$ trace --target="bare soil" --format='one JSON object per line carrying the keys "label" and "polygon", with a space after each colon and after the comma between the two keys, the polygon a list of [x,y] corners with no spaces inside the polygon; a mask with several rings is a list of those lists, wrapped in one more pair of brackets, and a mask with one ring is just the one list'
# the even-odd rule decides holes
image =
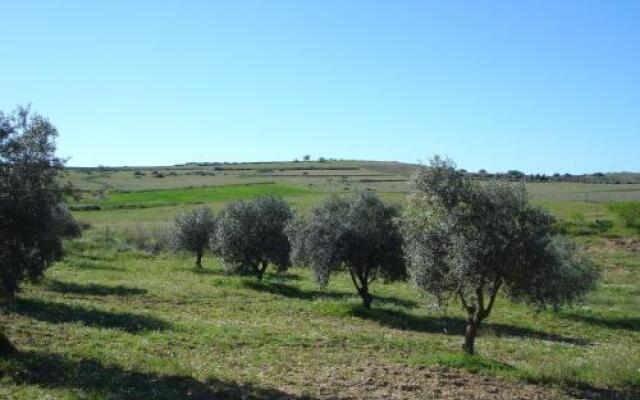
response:
{"label": "bare soil", "polygon": [[427,367],[372,363],[346,371],[344,367],[328,368],[313,381],[305,391],[312,399],[465,399],[480,400],[493,399],[534,400],[583,398],[583,396],[578,397],[549,388],[535,385],[507,382],[502,380],[447,367]]}

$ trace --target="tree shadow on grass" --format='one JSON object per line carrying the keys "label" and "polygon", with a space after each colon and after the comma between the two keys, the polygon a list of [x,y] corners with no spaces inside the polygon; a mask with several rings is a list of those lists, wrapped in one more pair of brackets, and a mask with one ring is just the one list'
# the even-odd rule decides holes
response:
{"label": "tree shadow on grass", "polygon": [[122,267],[115,266],[107,262],[100,260],[87,259],[81,258],[73,259],[66,261],[70,267],[85,270],[110,271],[123,271],[126,270]]}
{"label": "tree shadow on grass", "polygon": [[[351,315],[361,318],[374,321],[382,325],[396,329],[430,333],[439,333],[451,335],[465,335],[466,322],[463,318],[455,317],[428,317],[416,316],[402,311],[373,308],[368,310],[361,306],[356,306],[351,309]],[[591,344],[587,339],[569,337],[518,326],[496,323],[482,323],[480,334],[491,334],[500,337],[517,337],[548,341],[581,346],[585,346]]]}
{"label": "tree shadow on grass", "polygon": [[271,280],[282,281],[284,280],[289,281],[299,281],[303,279],[300,275],[287,271],[283,272],[277,272],[267,271],[264,276],[265,281],[266,280]]}
{"label": "tree shadow on grass", "polygon": [[574,321],[586,323],[601,326],[610,329],[627,330],[639,332],[640,330],[640,318],[634,317],[605,317],[593,315],[569,314],[565,314],[564,316]]}
{"label": "tree shadow on grass", "polygon": [[[309,289],[305,290],[297,287],[277,282],[267,281],[258,282],[254,281],[246,281],[242,284],[248,288],[255,290],[269,293],[289,298],[293,298],[302,300],[327,299],[332,299],[337,300],[357,297],[357,293],[349,293],[315,289]],[[410,300],[402,299],[394,297],[377,295],[373,293],[374,301],[373,305],[377,302],[387,303],[409,308],[414,308],[418,306],[417,302]]]}
{"label": "tree shadow on grass", "polygon": [[204,267],[200,268],[199,268],[195,266],[184,268],[183,271],[190,272],[194,273],[198,275],[224,276],[229,276],[223,270],[217,269],[210,269],[205,265],[202,266]]}
{"label": "tree shadow on grass", "polygon": [[131,333],[138,333],[146,331],[159,330],[167,330],[171,328],[171,324],[163,320],[150,316],[121,312],[109,312],[77,305],[70,305],[63,303],[51,302],[47,302],[37,299],[17,299],[12,311],[31,318],[53,323],[79,322],[87,326],[111,329],[119,329]]}
{"label": "tree shadow on grass", "polygon": [[141,295],[147,293],[147,290],[139,288],[122,286],[123,285],[114,286],[110,286],[99,284],[81,284],[50,279],[44,285],[48,290],[57,292],[84,295],[101,295],[105,296],[109,295],[124,296]]}
{"label": "tree shadow on grass", "polygon": [[171,375],[164,375],[127,370],[119,366],[102,364],[100,361],[91,359],[76,361],[54,354],[27,352],[17,352],[6,359],[3,363],[6,367],[0,369],[0,376],[4,382],[8,379],[19,385],[35,385],[45,388],[57,389],[66,388],[74,390],[80,397],[120,399],[159,399],[163,400],[184,399],[198,400],[213,399],[283,399],[295,400],[310,399],[289,394],[273,388],[255,386],[250,384],[239,384],[213,379],[199,381],[189,376]]}
{"label": "tree shadow on grass", "polygon": [[596,386],[581,383],[577,383],[569,386],[564,392],[575,398],[593,400],[613,400],[636,399],[640,398],[640,387],[610,388],[594,387]]}

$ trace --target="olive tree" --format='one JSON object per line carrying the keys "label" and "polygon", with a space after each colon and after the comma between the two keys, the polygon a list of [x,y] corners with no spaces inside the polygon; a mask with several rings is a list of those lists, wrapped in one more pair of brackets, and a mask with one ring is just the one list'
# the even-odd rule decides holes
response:
{"label": "olive tree", "polygon": [[178,215],[175,220],[175,225],[173,233],[173,244],[175,249],[189,251],[195,253],[196,259],[195,263],[197,268],[202,268],[202,259],[205,248],[206,249],[213,234],[216,222],[215,216],[209,208],[202,206]]}
{"label": "olive tree", "polygon": [[328,198],[314,208],[308,216],[299,218],[289,226],[288,231],[292,244],[292,257],[295,264],[310,266],[318,283],[322,286],[326,286],[332,273],[343,268],[348,270],[353,283],[366,308],[370,308],[373,298],[369,290],[370,284],[378,277],[389,280],[400,279],[406,276],[402,251],[402,237],[396,222],[399,212],[399,207],[386,204],[372,192],[363,192],[350,199],[346,199],[336,196]]}
{"label": "olive tree", "polygon": [[[37,280],[52,263],[63,256],[62,238],[80,235],[80,228],[63,204],[64,197],[70,190],[60,184],[60,175],[65,161],[55,156],[57,130],[46,118],[31,112],[29,108],[20,107],[11,114],[0,113],[0,305],[11,302],[24,279]],[[5,338],[0,338],[0,346],[8,343]]]}
{"label": "olive tree", "polygon": [[482,321],[490,315],[500,290],[511,299],[538,307],[557,307],[577,301],[596,284],[597,272],[593,264],[574,246],[553,234],[553,217],[545,211],[530,204],[524,186],[492,181],[484,184],[474,184],[457,171],[453,162],[435,157],[429,166],[418,168],[412,179],[413,192],[403,216],[404,222],[405,250],[409,273],[417,286],[437,296],[440,302],[456,297],[467,314],[464,348],[466,352],[473,353],[475,339]]}
{"label": "olive tree", "polygon": [[279,271],[285,271],[290,265],[290,245],[284,229],[293,217],[293,212],[287,203],[280,198],[272,196],[266,196],[247,201],[236,201],[228,203],[220,213],[216,229],[215,236],[212,241],[212,248],[222,259],[225,267],[229,272],[239,274],[253,274],[261,281],[269,263],[274,264]]}

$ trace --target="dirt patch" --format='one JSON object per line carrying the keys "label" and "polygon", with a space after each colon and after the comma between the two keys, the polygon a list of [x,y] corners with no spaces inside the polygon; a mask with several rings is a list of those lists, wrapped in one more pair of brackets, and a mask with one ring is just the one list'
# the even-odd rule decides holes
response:
{"label": "dirt patch", "polygon": [[632,253],[636,253],[640,254],[640,238],[632,238],[629,237],[625,238],[615,238],[603,240],[602,242],[592,247],[596,250],[601,251],[610,251],[621,250]]}
{"label": "dirt patch", "polygon": [[346,370],[342,367],[328,368],[318,376],[304,392],[313,393],[311,398],[318,399],[467,399],[475,400],[498,399],[530,400],[571,399],[577,398],[561,392],[541,386],[508,382],[502,380],[447,367],[428,367],[370,363],[366,365]]}

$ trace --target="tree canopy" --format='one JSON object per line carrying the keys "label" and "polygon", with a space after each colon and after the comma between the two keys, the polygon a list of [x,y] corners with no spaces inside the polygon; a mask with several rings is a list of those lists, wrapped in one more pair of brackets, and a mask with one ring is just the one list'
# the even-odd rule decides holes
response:
{"label": "tree canopy", "polygon": [[530,204],[524,186],[492,181],[481,184],[471,182],[457,171],[453,162],[436,157],[429,166],[420,168],[412,178],[413,193],[404,214],[405,249],[409,272],[417,286],[435,295],[441,302],[456,297],[468,315],[464,349],[471,354],[474,350],[474,341],[481,322],[490,315],[500,289],[513,300],[531,304],[537,307],[557,307],[577,301],[594,286],[597,276],[596,268],[577,248],[554,234],[554,218],[547,212]]}
{"label": "tree canopy", "polygon": [[402,252],[402,238],[395,219],[399,214],[399,207],[386,204],[371,192],[363,192],[350,199],[345,199],[337,196],[326,199],[312,210],[310,215],[300,218],[290,225],[289,232],[292,243],[293,261],[299,265],[310,265],[317,281],[322,286],[327,286],[331,273],[345,267],[349,272],[356,290],[361,297],[365,307],[369,308],[373,299],[369,291],[369,285],[378,277],[391,280],[406,277]]}
{"label": "tree canopy", "polygon": [[0,113],[0,296],[5,301],[10,301],[19,287],[20,282],[27,278],[33,280],[40,278],[47,267],[62,256],[62,238],[80,234],[79,227],[62,204],[64,195],[69,191],[59,183],[59,174],[65,162],[55,155],[57,130],[48,120],[40,115],[32,113],[29,108],[18,107],[16,111],[7,115]]}
{"label": "tree canopy", "polygon": [[[29,108],[19,107],[13,113],[7,114],[0,112],[0,304],[10,303],[19,289],[21,282],[28,279],[34,281],[41,278],[46,268],[63,256],[63,238],[80,235],[80,228],[63,204],[64,196],[69,191],[59,183],[59,174],[65,162],[55,155],[57,130],[47,119],[37,114],[31,113]],[[0,332],[0,351],[5,351],[11,347],[8,341]]]}
{"label": "tree canopy", "polygon": [[174,246],[178,249],[194,252],[196,256],[196,268],[202,268],[201,262],[204,251],[207,247],[214,231],[216,221],[214,215],[208,207],[199,207],[189,211],[185,212],[177,216],[175,220],[175,227],[173,236]]}
{"label": "tree canopy", "polygon": [[286,270],[290,265],[290,247],[288,239],[285,233],[285,228],[293,217],[293,213],[288,204],[280,198],[272,196],[267,196],[248,201],[234,201],[227,204],[219,215],[215,236],[212,241],[212,247],[216,253],[220,255],[226,268],[229,272],[241,274],[252,274],[261,280],[269,264],[274,264],[280,272]]}

